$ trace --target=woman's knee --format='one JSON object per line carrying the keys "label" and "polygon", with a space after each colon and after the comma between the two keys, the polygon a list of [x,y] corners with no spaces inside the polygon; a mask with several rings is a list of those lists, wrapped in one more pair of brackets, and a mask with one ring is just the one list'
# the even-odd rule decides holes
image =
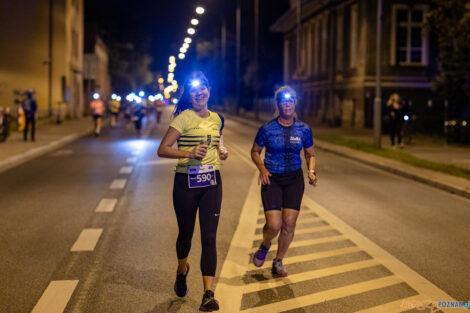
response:
{"label": "woman's knee", "polygon": [[282,231],[291,234],[289,233],[293,233],[295,230],[296,225],[296,221],[283,221],[282,226]]}
{"label": "woman's knee", "polygon": [[282,226],[282,222],[280,221],[267,221],[265,225],[265,228],[269,231],[273,233],[277,233],[281,230]]}

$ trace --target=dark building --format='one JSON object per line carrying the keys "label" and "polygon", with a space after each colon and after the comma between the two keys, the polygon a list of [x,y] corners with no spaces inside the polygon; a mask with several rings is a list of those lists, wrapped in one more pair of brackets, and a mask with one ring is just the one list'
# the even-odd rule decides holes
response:
{"label": "dark building", "polygon": [[[332,126],[365,127],[372,126],[376,68],[377,0],[309,0],[299,1],[291,0],[290,10],[277,20],[270,30],[284,33],[284,82],[298,87],[302,95],[301,110],[321,122],[327,123]],[[383,12],[382,47],[381,51],[382,91],[384,107],[391,93],[397,92],[412,105],[413,113],[421,117],[433,115],[433,99],[431,89],[431,81],[436,69],[436,63],[429,34],[424,30],[425,16],[430,7],[430,0],[397,1],[391,0],[383,0]],[[298,50],[297,33],[297,2],[301,2],[301,41]]]}

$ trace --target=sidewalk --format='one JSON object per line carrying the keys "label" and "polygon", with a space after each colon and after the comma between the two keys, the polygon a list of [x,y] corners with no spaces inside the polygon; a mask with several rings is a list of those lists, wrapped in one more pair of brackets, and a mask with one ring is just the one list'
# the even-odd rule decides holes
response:
{"label": "sidewalk", "polygon": [[[343,156],[393,173],[402,176],[413,179],[455,194],[470,198],[470,180],[440,172],[414,166],[398,161],[353,149],[348,147],[331,143],[314,138],[315,143],[317,148]],[[404,147],[403,151],[415,157],[430,161],[451,165],[458,166],[462,168],[470,169],[470,148],[449,146],[443,143],[422,137],[413,138],[412,144]],[[338,135],[361,140],[372,144],[373,138],[371,129],[355,129],[339,128],[313,127],[314,135]],[[255,121],[253,112],[245,112],[239,116],[225,115],[234,120],[253,127],[259,127],[265,121],[269,120],[274,117],[264,114],[260,114],[260,121]],[[390,141],[388,136],[384,135],[382,138],[383,147],[390,147]]]}
{"label": "sidewalk", "polygon": [[88,117],[75,120],[68,120],[59,125],[52,122],[43,121],[36,126],[36,142],[23,141],[23,134],[12,129],[12,132],[5,142],[0,143],[0,172],[18,165],[39,156],[58,148],[74,140],[91,132],[92,130],[92,121]]}

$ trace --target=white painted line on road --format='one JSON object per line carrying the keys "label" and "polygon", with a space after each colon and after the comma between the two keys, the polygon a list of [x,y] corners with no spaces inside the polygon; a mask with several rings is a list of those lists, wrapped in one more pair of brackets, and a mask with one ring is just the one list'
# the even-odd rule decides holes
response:
{"label": "white painted line on road", "polygon": [[351,263],[327,268],[305,272],[300,273],[291,275],[285,278],[277,278],[273,280],[268,280],[252,283],[245,286],[244,293],[256,292],[267,289],[275,288],[281,286],[297,283],[329,276],[348,272],[356,270],[363,269],[375,266],[380,265],[377,261],[372,259],[373,260],[368,260]]}
{"label": "white painted line on road", "polygon": [[81,233],[76,241],[70,250],[71,252],[86,251],[93,251],[103,231],[103,229],[83,229]]}
{"label": "white painted line on road", "polygon": [[[361,251],[360,247],[355,246],[351,247],[324,251],[307,254],[299,255],[290,257],[286,257],[282,260],[284,265],[297,263],[320,259],[352,253]],[[265,262],[263,266],[257,268],[254,264],[250,263],[246,268],[247,271],[251,271],[265,268],[269,268],[273,265],[269,262]]]}
{"label": "white painted line on road", "polygon": [[131,174],[133,170],[133,166],[124,166],[123,168],[122,166],[119,172],[121,174]]}
{"label": "white painted line on road", "polygon": [[137,159],[136,157],[130,157],[126,159],[126,162],[129,163],[134,163],[138,160]]}
{"label": "white painted line on road", "polygon": [[60,281],[51,281],[39,300],[34,307],[31,313],[62,313],[71,297],[79,281],[77,280],[62,280]]}
{"label": "white painted line on road", "polygon": [[[310,228],[300,229],[295,230],[295,233],[296,235],[301,234],[311,233],[323,231],[328,230],[333,230],[333,229],[330,225],[327,225],[323,226],[319,226]],[[255,240],[259,240],[263,239],[263,234],[257,234],[253,237],[253,241]]]}
{"label": "white painted line on road", "polygon": [[128,179],[114,179],[109,188],[112,189],[123,189],[125,187],[127,180]]}
{"label": "white painted line on road", "polygon": [[112,199],[104,198],[103,200],[102,198],[95,211],[96,212],[113,212],[115,206],[117,202],[117,199]]}
{"label": "white painted line on road", "polygon": [[357,313],[399,313],[404,311],[408,309],[410,310],[414,308],[408,308],[403,306],[403,304],[408,302],[415,301],[422,301],[427,300],[422,297],[423,296],[418,295],[410,297],[406,298],[405,298],[374,307],[354,312]]}
{"label": "white painted line on road", "polygon": [[[317,214],[327,222],[334,228],[342,232],[344,236],[351,240],[372,257],[381,263],[399,278],[407,283],[421,295],[430,300],[443,301],[457,301],[445,292],[416,272],[382,248],[360,233],[337,217],[325,208],[307,196],[303,200],[304,204],[310,209]],[[455,308],[450,310],[446,309],[445,311],[468,313],[464,308]]]}
{"label": "white painted line on road", "polygon": [[[292,241],[290,245],[289,244],[289,248],[302,247],[318,244],[327,243],[346,240],[346,239],[348,239],[341,235],[337,235],[339,236],[331,236],[313,239],[301,240],[296,241],[296,240]],[[274,251],[278,249],[278,244],[273,243],[270,248],[270,251]],[[258,248],[255,248],[253,252],[256,252]]]}
{"label": "white painted line on road", "polygon": [[370,291],[402,283],[403,281],[394,276],[390,276],[381,278],[354,284],[346,286],[328,290],[293,298],[283,301],[281,301],[241,311],[242,312],[256,313],[277,312],[287,311],[296,309],[307,306],[318,304],[327,301],[329,301]]}

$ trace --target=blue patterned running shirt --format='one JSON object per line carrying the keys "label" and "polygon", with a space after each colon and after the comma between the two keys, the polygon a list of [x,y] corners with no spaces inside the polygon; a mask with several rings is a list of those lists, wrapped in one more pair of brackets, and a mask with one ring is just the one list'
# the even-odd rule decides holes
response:
{"label": "blue patterned running shirt", "polygon": [[254,141],[261,147],[266,147],[266,150],[264,163],[268,171],[272,173],[285,173],[295,171],[301,168],[301,160],[300,153],[303,148],[309,148],[313,146],[312,131],[308,125],[296,119],[294,120],[294,124],[288,127],[280,125],[277,117],[261,126]]}

